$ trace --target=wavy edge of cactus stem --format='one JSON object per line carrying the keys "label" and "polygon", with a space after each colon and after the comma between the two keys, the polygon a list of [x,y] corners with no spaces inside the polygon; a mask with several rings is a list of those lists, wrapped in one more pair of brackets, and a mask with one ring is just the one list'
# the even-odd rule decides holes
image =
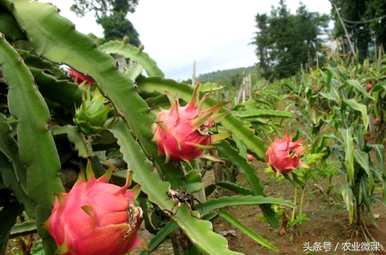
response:
{"label": "wavy edge of cactus stem", "polygon": [[[220,121],[221,125],[235,136],[239,138],[247,147],[249,149],[256,154],[256,155],[260,160],[264,160],[265,156],[265,147],[263,143],[253,132],[243,125],[243,122],[239,119],[231,114],[229,110],[222,106],[221,112],[224,113],[224,117]],[[189,101],[193,92],[193,88],[191,86],[177,82],[172,80],[155,77],[146,78],[140,77],[142,78],[137,79],[138,85],[140,89],[146,92],[152,93],[153,92],[164,93],[168,93],[182,99],[187,102]],[[206,98],[202,105],[209,108],[216,105],[216,101],[210,98]]]}
{"label": "wavy edge of cactus stem", "polygon": [[[132,167],[133,175],[134,180],[141,185],[141,190],[148,195],[148,199],[158,205],[163,210],[173,212],[174,204],[168,197],[168,193],[170,184],[161,180],[156,172],[152,171],[152,165],[143,152],[123,121],[120,121],[110,130],[117,139],[125,161]],[[234,252],[228,249],[227,240],[217,233],[213,232],[213,227],[211,222],[193,217],[187,206],[183,205],[176,209],[178,209],[175,214],[171,216],[173,219],[183,230],[189,237],[192,242],[209,254],[220,255],[232,254],[236,255],[243,253]]]}
{"label": "wavy edge of cactus stem", "polygon": [[34,47],[37,54],[41,55],[54,62],[66,64],[92,77],[96,82],[96,84],[105,97],[111,100],[119,115],[123,117],[136,137],[140,142],[146,154],[154,160],[158,168],[173,187],[181,185],[182,174],[181,171],[177,171],[173,164],[166,164],[164,159],[158,155],[156,146],[152,140],[153,135],[151,127],[155,119],[150,109],[146,103],[139,95],[136,87],[133,83],[117,70],[113,58],[99,50],[93,40],[77,31],[71,22],[58,14],[58,9],[53,5],[34,1],[22,0],[11,1],[9,0],[0,0],[0,4],[7,8],[15,17],[19,25],[26,33],[27,37]]}
{"label": "wavy edge of cactus stem", "polygon": [[48,108],[46,103],[38,90],[31,73],[21,58],[13,47],[5,40],[4,36],[0,34],[0,63],[3,75],[8,86],[8,104],[10,112],[17,120],[17,141],[20,159],[26,167],[27,176],[26,181],[26,190],[28,195],[36,204],[35,208],[38,231],[45,244],[45,250],[47,254],[53,254],[56,248],[52,240],[43,225],[50,213],[52,205],[55,195],[63,191],[63,187],[58,174],[61,167],[59,158],[53,138],[48,128],[48,122],[50,117]]}
{"label": "wavy edge of cactus stem", "polygon": [[138,48],[132,45],[131,45],[124,41],[112,40],[114,41],[109,41],[97,47],[102,51],[109,54],[117,54],[136,62],[142,66],[146,72],[148,76],[159,77],[163,78],[164,74],[163,73],[156,63],[147,53],[143,52],[143,48]]}
{"label": "wavy edge of cactus stem", "polygon": [[[111,101],[130,129],[125,129],[125,136],[129,137],[133,134],[140,143],[144,152],[155,164],[172,184],[180,184],[182,171],[177,171],[172,164],[165,165],[163,158],[158,156],[156,146],[152,141],[152,132],[151,127],[154,120],[150,110],[143,99],[139,96],[133,83],[128,80],[117,70],[111,57],[99,51],[91,39],[77,32],[73,24],[66,19],[57,14],[57,8],[51,5],[25,0],[10,1],[6,0],[1,0],[0,4],[7,7],[13,14],[37,52],[50,60],[59,63],[64,63],[92,77],[103,94]],[[226,239],[212,231],[210,222],[196,219],[191,215],[189,210],[182,208],[177,213],[184,215],[188,222],[179,221],[180,226],[185,230],[192,241],[198,245],[207,243],[208,247],[202,245],[199,247],[210,254],[241,254],[228,250]],[[208,232],[209,240],[203,237],[201,232],[203,229]],[[146,183],[140,183],[145,191]],[[167,203],[173,203],[169,197]],[[215,239],[212,245],[210,239]],[[189,222],[194,222],[187,227]]]}

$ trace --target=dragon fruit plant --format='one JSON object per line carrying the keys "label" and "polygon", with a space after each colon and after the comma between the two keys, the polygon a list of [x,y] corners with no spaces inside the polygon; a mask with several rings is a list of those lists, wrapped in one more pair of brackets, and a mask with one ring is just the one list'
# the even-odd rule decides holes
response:
{"label": "dragon fruit plant", "polygon": [[[298,78],[287,82],[295,89],[291,92],[295,98],[303,98],[297,109],[304,115],[303,124],[309,125],[310,135],[317,138],[328,146],[328,151],[333,152],[334,157],[329,157],[330,153],[326,153],[326,158],[336,162],[336,173],[342,176],[343,183],[333,188],[340,193],[348,214],[348,220],[353,236],[359,235],[368,240],[373,239],[368,226],[372,224],[372,209],[378,197],[377,190],[385,191],[384,166],[384,145],[385,129],[384,120],[386,115],[385,100],[386,96],[383,78],[385,67],[384,56],[380,54],[378,60],[373,64],[369,64],[366,60],[362,65],[350,61],[350,65],[340,58],[332,60],[330,64],[322,70],[317,70],[308,74],[304,73]],[[373,121],[379,118],[380,123]]]}
{"label": "dragon fruit plant", "polygon": [[[275,173],[276,171],[277,176],[282,175],[292,183],[294,187],[294,203],[296,207],[292,208],[292,213],[289,225],[296,225],[296,223],[299,219],[304,218],[303,212],[303,208],[305,189],[305,182],[300,182],[296,170],[301,168],[305,165],[301,160],[305,150],[300,140],[294,141],[292,137],[286,134],[283,138],[275,138],[273,142],[267,150],[266,155],[267,163],[271,168]],[[298,201],[298,188],[300,188],[302,192],[301,191],[300,201]],[[298,210],[298,214],[296,213]]]}
{"label": "dragon fruit plant", "polygon": [[[135,246],[143,215],[146,230],[155,234],[154,239],[142,241],[150,245],[141,248],[149,254],[174,233],[183,233],[190,242],[184,242],[186,250],[199,249],[207,254],[218,255],[234,255],[242,253],[229,250],[227,239],[213,231],[211,220],[218,216],[229,222],[267,249],[275,250],[273,244],[237,221],[233,216],[223,210],[227,206],[258,204],[267,220],[274,227],[278,227],[278,220],[271,205],[294,206],[290,201],[264,196],[264,189],[254,171],[234,145],[234,138],[259,160],[264,160],[265,145],[245,123],[220,103],[187,85],[163,78],[163,74],[154,61],[141,49],[120,41],[113,41],[97,46],[92,39],[76,31],[74,25],[59,15],[56,6],[29,0],[0,0],[0,37],[0,84],[8,98],[0,97],[1,104],[7,107],[0,115],[0,159],[4,167],[0,174],[0,189],[6,189],[7,197],[2,198],[0,215],[10,215],[5,235],[1,235],[0,245],[7,243],[8,235],[18,216],[25,211],[31,224],[35,224],[46,254],[125,254]],[[227,161],[248,176],[248,187],[242,187],[247,193],[208,201],[202,179],[206,171],[201,168],[207,148],[219,151],[217,162]],[[74,181],[90,160],[97,177]],[[141,187],[137,202],[134,195],[122,183],[128,182],[128,170],[133,181]],[[105,165],[112,165],[116,169],[109,184],[105,178]],[[182,106],[176,101],[165,107],[166,97],[173,97],[189,103]],[[129,63],[127,68],[118,71],[114,57],[119,56],[120,66]],[[200,204],[189,205],[185,202],[196,197],[200,198]],[[68,73],[59,68],[64,65],[69,66]],[[189,196],[182,199],[180,193]],[[143,212],[136,206],[139,202]]]}

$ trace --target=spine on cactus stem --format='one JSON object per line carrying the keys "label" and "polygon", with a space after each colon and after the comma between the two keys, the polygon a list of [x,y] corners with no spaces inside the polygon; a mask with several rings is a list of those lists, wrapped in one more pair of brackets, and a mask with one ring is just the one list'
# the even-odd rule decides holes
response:
{"label": "spine on cactus stem", "polygon": [[[177,172],[174,164],[165,164],[163,159],[157,155],[157,146],[151,141],[152,135],[151,127],[154,122],[152,113],[143,99],[139,96],[133,83],[117,71],[111,57],[99,51],[91,39],[77,32],[73,24],[58,15],[57,10],[54,6],[33,1],[25,0],[12,1],[8,0],[0,0],[0,4],[8,9],[15,17],[20,26],[26,33],[35,51],[50,60],[59,63],[64,63],[90,75],[96,82],[101,91],[112,103],[123,119],[119,133],[121,139],[133,139],[128,146],[120,150],[124,152],[130,150],[133,155],[145,152],[146,156],[152,158],[154,164],[144,169],[144,165],[148,163],[144,154],[136,167],[147,172],[154,171],[154,165],[168,182],[162,182],[159,175],[141,179],[141,173],[136,175],[135,181],[141,185],[145,193],[149,195],[149,199],[161,208],[172,209],[172,200],[166,194],[171,182],[174,187],[182,183],[181,173]],[[241,254],[229,250],[225,238],[213,232],[211,222],[194,218],[188,208],[183,207],[178,210],[178,215],[173,218],[195,244],[209,254]],[[137,159],[125,153],[125,160],[129,159],[130,164]],[[160,181],[163,185],[162,190],[158,188]],[[134,143],[136,150],[131,150]],[[150,193],[155,189],[157,193]]]}
{"label": "spine on cactus stem", "polygon": [[153,159],[158,169],[172,185],[174,187],[181,185],[181,175],[177,174],[176,167],[172,164],[165,164],[164,159],[157,154],[157,147],[151,140],[153,135],[151,129],[155,117],[144,100],[138,94],[132,81],[128,79],[116,69],[113,59],[107,55],[98,50],[96,44],[88,37],[77,32],[74,25],[64,18],[59,15],[56,7],[48,4],[34,1],[22,0],[16,1],[0,0],[0,4],[6,8],[14,15],[20,27],[25,31],[28,38],[37,53],[52,61],[70,66],[78,70],[91,76],[95,81],[95,85],[99,88],[103,95],[111,101],[114,107],[119,113],[129,126],[136,137],[140,142],[146,154]]}
{"label": "spine on cactus stem", "polygon": [[47,105],[38,90],[31,73],[20,56],[4,38],[0,33],[0,64],[2,69],[2,73],[8,85],[8,107],[11,114],[18,120],[16,125],[17,137],[17,141],[20,159],[26,167],[27,176],[26,185],[26,190],[29,196],[34,201],[38,231],[45,245],[45,250],[47,254],[52,254],[55,247],[45,230],[42,228],[42,224],[48,217],[55,194],[60,193],[63,189],[58,173],[60,169],[60,162],[53,138],[48,128],[48,122],[50,117]]}

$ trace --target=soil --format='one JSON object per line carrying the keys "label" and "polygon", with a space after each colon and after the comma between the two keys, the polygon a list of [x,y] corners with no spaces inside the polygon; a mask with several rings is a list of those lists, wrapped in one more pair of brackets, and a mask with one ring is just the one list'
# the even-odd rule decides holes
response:
{"label": "soil", "polygon": [[[358,238],[351,238],[353,232],[349,225],[347,213],[340,195],[340,185],[343,182],[336,178],[332,184],[333,188],[330,195],[326,196],[327,184],[322,182],[309,184],[306,189],[306,193],[304,209],[305,213],[308,217],[308,221],[293,228],[287,229],[286,233],[279,234],[280,230],[271,228],[264,220],[259,206],[240,206],[232,208],[228,208],[228,211],[242,223],[255,231],[274,244],[278,248],[278,252],[270,251],[260,246],[254,241],[219,218],[214,221],[214,228],[216,232],[224,234],[228,240],[231,249],[249,255],[267,255],[274,254],[287,255],[310,254],[386,254],[385,250],[378,252],[351,252],[343,251],[346,242],[352,244],[365,242],[370,243]],[[386,205],[381,201],[376,204],[373,212],[375,225],[369,227],[374,239],[381,245],[386,248]],[[266,194],[270,196],[292,200],[293,196],[293,188],[286,180],[280,181],[274,180],[264,173],[259,176],[264,184]],[[170,242],[165,242],[157,251],[151,254],[160,255],[166,255],[173,254]],[[310,252],[304,248],[308,244],[311,246],[319,244],[323,247],[319,252]],[[238,183],[247,185],[242,175],[238,176]],[[233,194],[226,191],[222,191],[229,195]],[[327,246],[322,245],[331,245],[330,251]],[[290,215],[289,209],[286,214]]]}
{"label": "soil", "polygon": [[[247,255],[268,254],[296,255],[299,254],[371,254],[371,252],[344,252],[343,250],[346,242],[351,244],[364,242],[369,243],[359,238],[351,238],[353,231],[349,226],[348,217],[339,193],[341,180],[336,180],[333,186],[332,194],[329,196],[325,195],[326,183],[321,183],[308,185],[305,200],[304,211],[308,218],[308,221],[280,234],[278,229],[271,228],[263,219],[261,211],[258,206],[241,206],[227,210],[245,225],[249,227],[273,243],[278,248],[279,252],[272,252],[260,246],[250,238],[236,230],[236,235],[227,236],[231,249],[242,252]],[[380,202],[375,205],[373,213],[375,220],[375,225],[371,226],[370,230],[375,240],[386,249],[386,205]],[[266,177],[266,174],[261,174],[260,179],[263,180],[267,195],[292,200],[293,196],[293,187],[285,180],[278,182]],[[226,222],[216,219],[215,226],[216,231],[221,232],[228,231],[232,228]],[[312,246],[320,244],[323,248],[318,252],[310,252],[306,248],[308,243],[312,248]],[[385,250],[373,254],[386,254]],[[239,180],[242,184],[244,179],[240,176]],[[327,245],[331,245],[330,251]],[[286,214],[290,215],[289,209]],[[325,242],[326,247],[323,246]]]}
{"label": "soil", "polygon": [[[242,233],[219,218],[214,221],[214,227],[215,231],[224,235],[228,240],[231,249],[249,255],[268,255],[272,254],[287,255],[310,254],[372,254],[369,252],[343,252],[342,249],[346,241],[352,244],[355,242],[367,242],[364,240],[349,238],[352,234],[352,230],[349,226],[347,214],[340,195],[340,187],[343,182],[336,177],[332,185],[333,189],[329,195],[325,194],[329,186],[322,181],[317,183],[310,183],[307,187],[304,208],[305,213],[308,217],[308,221],[293,228],[288,229],[284,232],[272,228],[265,222],[260,209],[258,206],[240,206],[226,209],[242,223],[250,228],[271,242],[278,248],[277,252],[267,250]],[[285,180],[279,181],[258,170],[260,179],[264,185],[266,194],[273,197],[292,200],[293,196],[293,187]],[[369,228],[375,240],[381,245],[386,248],[386,205],[381,201],[374,206],[373,214],[375,219],[375,225]],[[173,249],[170,241],[166,241],[151,255],[173,255]],[[144,228],[140,233],[142,242],[142,249],[146,244],[146,240],[150,240],[152,236]],[[306,252],[304,248],[308,244],[311,246],[319,244],[322,245],[321,251],[317,252]],[[16,239],[13,239],[10,243],[8,252],[5,254],[22,254],[17,252],[11,252],[11,247],[16,248]],[[248,186],[242,175],[238,175],[238,183]],[[331,251],[324,250],[324,243],[331,245]],[[222,190],[220,194],[234,195],[228,191]],[[386,252],[382,251],[374,254],[386,254]],[[214,180],[207,180],[209,185]],[[286,214],[290,215],[290,210],[287,210]],[[132,254],[140,254],[135,252]]]}

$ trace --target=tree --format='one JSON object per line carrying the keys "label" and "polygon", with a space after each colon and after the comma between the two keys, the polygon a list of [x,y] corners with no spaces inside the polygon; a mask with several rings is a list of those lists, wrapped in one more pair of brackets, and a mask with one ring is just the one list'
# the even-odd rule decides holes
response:
{"label": "tree", "polygon": [[[338,9],[343,22],[344,23],[349,34],[351,40],[355,48],[358,50],[359,58],[361,61],[368,56],[368,49],[371,38],[370,37],[369,24],[365,23],[361,24],[360,21],[365,18],[366,10],[366,1],[360,0],[331,0],[331,3]],[[344,40],[345,49],[349,49],[347,46],[347,40],[344,36],[344,32],[345,33],[335,8],[333,8],[333,15],[336,21],[335,24],[335,37],[342,37]]]}
{"label": "tree", "polygon": [[318,50],[321,48],[321,40],[320,35],[327,26],[328,16],[306,11],[308,10],[302,3],[295,14],[291,14],[288,9],[284,0],[281,0],[278,7],[272,7],[270,15],[262,14],[256,15],[256,22],[258,30],[255,37],[256,51],[264,77],[270,79],[287,77],[296,73],[302,67],[314,65]]}
{"label": "tree", "polygon": [[261,68],[266,72],[268,72],[268,60],[269,62],[268,57],[267,47],[264,46],[268,44],[268,42],[267,37],[268,39],[267,30],[268,32],[267,20],[268,18],[266,14],[259,15],[259,13],[256,17],[257,27],[259,30],[259,32],[257,32],[256,41],[255,40],[257,47],[257,54],[259,57],[259,63]]}
{"label": "tree", "polygon": [[375,16],[375,20],[371,21],[370,24],[370,29],[375,32],[375,38],[377,47],[381,47],[385,48],[386,46],[386,1],[382,0],[372,0],[367,6],[366,14],[369,20],[370,18],[374,19]]}
{"label": "tree", "polygon": [[[331,3],[337,8],[354,46],[358,52],[359,60],[363,61],[369,54],[369,50],[373,45],[377,47],[386,47],[386,1],[382,0],[331,0]],[[335,37],[343,37],[346,46],[347,40],[345,37],[343,28],[337,14],[337,10],[333,8],[332,14],[335,20]],[[343,50],[347,52],[348,47],[344,47]]]}
{"label": "tree", "polygon": [[90,12],[95,14],[97,23],[103,27],[104,31],[104,36],[106,40],[121,39],[127,37],[129,42],[137,47],[141,44],[138,33],[130,21],[126,17],[128,13],[134,12],[136,7],[138,3],[138,0],[75,0],[74,4],[71,8],[75,13],[81,16],[85,15],[85,13]]}

